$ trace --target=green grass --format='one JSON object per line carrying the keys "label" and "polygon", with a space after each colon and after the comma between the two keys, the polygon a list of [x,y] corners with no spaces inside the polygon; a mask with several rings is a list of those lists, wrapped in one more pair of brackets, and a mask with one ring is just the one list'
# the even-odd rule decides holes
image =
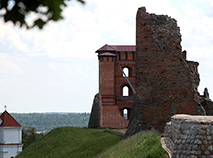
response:
{"label": "green grass", "polygon": [[70,127],[63,127],[61,128],[57,128],[53,130],[45,136],[40,140],[34,143],[24,150],[21,154],[16,157],[19,158],[90,158],[95,157],[104,151],[108,149],[119,142],[122,138],[122,135],[119,135],[115,133],[111,133],[104,131],[100,131],[96,129],[90,129]]}
{"label": "green grass", "polygon": [[164,158],[166,154],[166,153],[162,147],[161,146],[160,140],[160,136],[156,133],[152,131],[148,132],[142,133],[139,133],[125,140],[123,140],[116,145],[112,147],[112,148],[102,153],[99,157],[100,158]]}
{"label": "green grass", "polygon": [[140,133],[133,136],[125,140],[121,140],[123,136],[114,132],[110,130],[96,129],[92,129],[69,127],[64,127],[60,128],[57,128],[53,130],[45,136],[28,147],[19,155],[15,158],[98,158],[96,157],[103,158],[164,158],[166,153],[161,146],[160,140],[160,136],[156,133],[151,131],[151,132]]}

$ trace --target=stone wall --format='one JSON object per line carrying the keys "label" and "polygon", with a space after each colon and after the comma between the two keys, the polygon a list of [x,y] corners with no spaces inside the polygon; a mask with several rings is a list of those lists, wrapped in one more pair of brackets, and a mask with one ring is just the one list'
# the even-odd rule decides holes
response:
{"label": "stone wall", "polygon": [[213,116],[193,116],[189,115],[179,114],[180,115],[175,115],[171,117],[171,122],[167,123],[164,132],[164,136],[162,139],[162,144],[165,150],[169,153],[170,157],[175,158],[183,158],[187,157],[194,158],[208,158],[213,157]]}
{"label": "stone wall", "polygon": [[88,128],[96,128],[100,126],[100,115],[99,100],[99,93],[97,93],[94,98],[92,107],[89,121],[88,126]]}
{"label": "stone wall", "polygon": [[126,138],[142,130],[148,130],[153,128],[161,132],[163,132],[166,122],[170,121],[171,116],[175,114],[198,114],[203,115],[205,113],[199,101],[201,98],[197,90],[200,81],[199,74],[197,70],[198,62],[190,61],[186,59],[187,51],[182,51],[180,30],[177,24],[176,20],[166,15],[156,15],[147,13],[145,8],[143,7],[138,9],[136,20],[136,94],[129,126],[124,138]]}

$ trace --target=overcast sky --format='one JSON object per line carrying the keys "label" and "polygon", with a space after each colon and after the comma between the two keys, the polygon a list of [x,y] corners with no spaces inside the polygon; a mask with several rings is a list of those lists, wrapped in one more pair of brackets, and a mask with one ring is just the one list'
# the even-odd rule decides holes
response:
{"label": "overcast sky", "polygon": [[151,13],[168,15],[176,19],[182,35],[182,49],[187,51],[187,59],[199,62],[200,83],[199,92],[203,95],[203,88],[208,87],[211,97],[213,98],[213,0],[128,0],[87,0],[86,6],[72,0],[64,11],[64,20],[56,23],[52,22],[42,30],[35,29],[31,30],[21,29],[10,24],[4,24],[0,18],[0,111],[4,111],[4,104],[9,112],[78,112],[90,112],[94,96],[98,91],[98,60],[95,51],[106,44],[117,45],[135,45],[135,21],[137,9],[145,5],[147,12]]}

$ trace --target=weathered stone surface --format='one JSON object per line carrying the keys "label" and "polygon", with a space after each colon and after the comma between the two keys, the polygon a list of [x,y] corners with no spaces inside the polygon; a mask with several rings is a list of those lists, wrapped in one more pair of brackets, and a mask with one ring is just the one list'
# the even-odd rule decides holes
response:
{"label": "weathered stone surface", "polygon": [[201,96],[200,101],[200,103],[205,110],[205,114],[208,115],[213,115],[213,103],[211,99],[209,97],[208,89],[206,88],[205,87],[203,96]]}
{"label": "weathered stone surface", "polygon": [[[166,150],[171,156],[172,157],[179,157],[177,156],[181,155],[184,157],[189,156],[205,157],[209,157],[213,156],[213,150],[212,141],[206,141],[212,138],[213,134],[209,133],[209,135],[208,136],[207,131],[213,128],[213,116],[197,116],[178,114],[180,115],[176,115],[172,116],[171,121],[169,124],[167,122],[164,132],[164,136],[166,136],[162,138],[162,146],[168,150]],[[178,130],[173,130],[177,128],[175,127],[179,127]],[[186,128],[187,125],[190,128]],[[187,142],[189,143],[185,143],[185,141]],[[172,146],[169,144],[173,144]],[[187,131],[189,132],[184,132]],[[163,141],[166,140],[168,141]]]}
{"label": "weathered stone surface", "polygon": [[100,115],[99,100],[99,94],[100,93],[96,94],[94,98],[91,112],[89,121],[88,126],[88,128],[96,128],[100,126]]}
{"label": "weathered stone surface", "polygon": [[142,130],[145,130],[153,128],[161,132],[163,132],[164,127],[172,115],[181,113],[186,114],[204,114],[203,108],[198,105],[196,98],[201,99],[197,89],[200,80],[197,68],[199,62],[189,61],[186,60],[186,51],[182,52],[182,48],[180,44],[181,38],[180,30],[175,19],[172,18],[165,15],[156,15],[147,13],[145,8],[143,7],[138,9],[136,20],[136,94],[129,126],[124,138],[126,138]]}

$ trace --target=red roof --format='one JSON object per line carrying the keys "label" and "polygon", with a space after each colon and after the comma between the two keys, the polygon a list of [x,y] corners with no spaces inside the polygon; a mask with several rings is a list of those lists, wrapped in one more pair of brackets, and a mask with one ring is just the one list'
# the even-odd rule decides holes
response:
{"label": "red roof", "polygon": [[3,121],[0,123],[0,127],[21,127],[21,125],[9,114],[6,110],[1,114],[0,118],[1,120],[0,121]]}
{"label": "red roof", "polygon": [[102,53],[98,56],[115,56],[117,55],[110,52],[105,52],[103,53]]}
{"label": "red roof", "polygon": [[96,52],[103,51],[116,51],[114,48],[109,45],[105,44],[105,45],[96,51]]}
{"label": "red roof", "polygon": [[105,45],[96,51],[97,52],[102,52],[109,51],[107,52],[112,51],[119,51],[117,52],[122,51],[128,51],[135,52],[136,50],[136,46],[134,45],[106,45],[108,44]]}

